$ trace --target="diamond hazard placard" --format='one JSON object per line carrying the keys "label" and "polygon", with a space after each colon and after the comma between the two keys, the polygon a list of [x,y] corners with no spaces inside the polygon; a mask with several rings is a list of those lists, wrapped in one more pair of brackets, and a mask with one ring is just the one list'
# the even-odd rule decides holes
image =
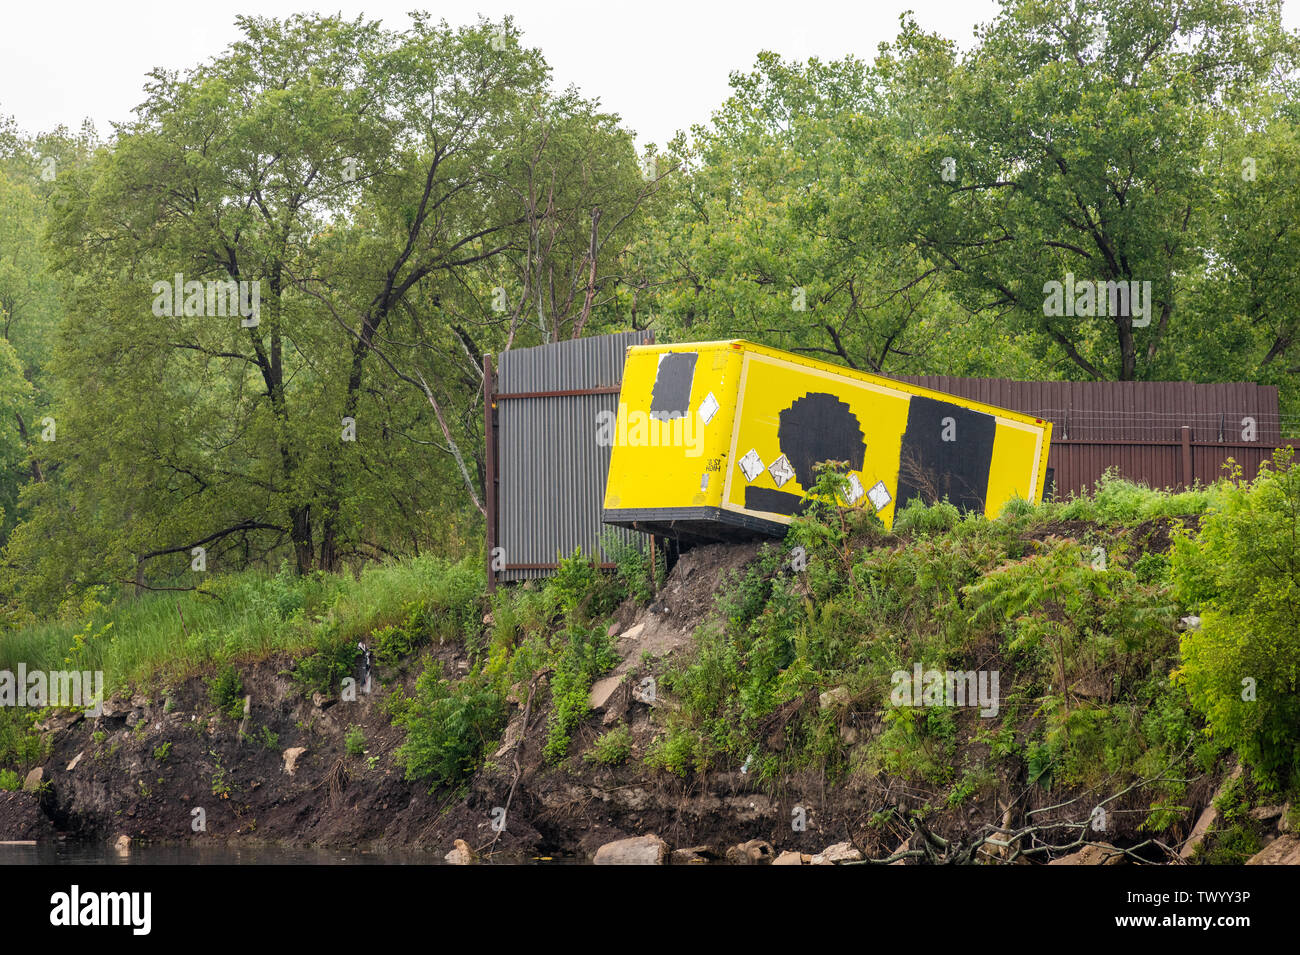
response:
{"label": "diamond hazard placard", "polygon": [[891,497],[885,485],[882,481],[876,483],[868,492],[868,498],[877,511],[881,510],[890,503]]}
{"label": "diamond hazard placard", "polygon": [[752,482],[764,469],[764,464],[756,450],[751,448],[738,462],[738,465],[746,477],[747,481]]}
{"label": "diamond hazard placard", "polygon": [[850,474],[848,478],[848,483],[847,500],[850,505],[855,504],[860,499],[864,492],[862,485],[856,474]]}
{"label": "diamond hazard placard", "polygon": [[712,419],[720,408],[720,404],[713,393],[709,392],[702,401],[698,413],[701,420],[707,425]]}
{"label": "diamond hazard placard", "polygon": [[785,455],[781,455],[768,469],[777,487],[781,487],[795,476],[793,469]]}

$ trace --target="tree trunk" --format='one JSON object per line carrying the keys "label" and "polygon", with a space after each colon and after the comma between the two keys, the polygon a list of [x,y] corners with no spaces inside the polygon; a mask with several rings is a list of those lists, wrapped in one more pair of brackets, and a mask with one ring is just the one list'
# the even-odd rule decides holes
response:
{"label": "tree trunk", "polygon": [[303,575],[309,573],[313,568],[313,538],[309,506],[289,508],[291,528],[291,540],[294,548],[298,574]]}
{"label": "tree trunk", "polygon": [[319,552],[319,568],[330,573],[337,571],[339,558],[337,535],[337,524],[335,515],[331,514],[322,524],[321,542]]}
{"label": "tree trunk", "polygon": [[1136,367],[1136,349],[1131,324],[1131,317],[1121,316],[1116,319],[1121,355],[1120,381],[1135,381]]}

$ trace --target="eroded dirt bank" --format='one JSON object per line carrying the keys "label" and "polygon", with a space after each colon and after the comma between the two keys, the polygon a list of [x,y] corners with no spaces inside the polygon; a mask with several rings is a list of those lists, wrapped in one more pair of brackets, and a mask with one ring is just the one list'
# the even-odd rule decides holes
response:
{"label": "eroded dirt bank", "polygon": [[[287,661],[267,661],[247,667],[244,680],[251,700],[247,724],[214,714],[200,677],[175,687],[165,699],[111,700],[99,719],[60,714],[48,721],[54,748],[44,766],[42,793],[12,793],[0,803],[0,839],[78,838],[114,842],[124,835],[138,841],[193,843],[213,842],[426,849],[441,856],[460,838],[480,853],[499,851],[506,858],[534,855],[591,857],[602,843],[653,832],[674,848],[704,846],[721,858],[730,846],[760,838],[779,851],[815,854],[835,843],[850,842],[867,855],[886,855],[917,838],[901,821],[891,827],[870,826],[874,814],[922,804],[902,784],[858,777],[835,787],[813,777],[785,779],[779,789],[759,784],[742,772],[712,772],[687,781],[647,770],[637,759],[609,768],[582,759],[603,723],[599,712],[574,737],[575,758],[562,766],[549,766],[542,757],[544,719],[535,710],[516,751],[512,745],[523,726],[520,706],[499,750],[462,790],[430,793],[424,784],[406,781],[392,758],[403,734],[389,723],[377,693],[354,702],[301,699],[295,684],[280,672]],[[1007,815],[1003,804],[1016,781],[1008,780],[1002,802],[997,796],[931,817],[928,828],[945,839],[959,839],[988,821],[1017,825],[1039,805],[1025,804]],[[626,694],[622,716],[633,728],[634,754],[652,735],[650,706]],[[1106,834],[1110,842],[1135,844],[1143,839],[1120,822]],[[359,727],[365,738],[364,751],[349,756],[345,739]],[[1208,779],[1193,796],[1198,811],[1214,792]]]}

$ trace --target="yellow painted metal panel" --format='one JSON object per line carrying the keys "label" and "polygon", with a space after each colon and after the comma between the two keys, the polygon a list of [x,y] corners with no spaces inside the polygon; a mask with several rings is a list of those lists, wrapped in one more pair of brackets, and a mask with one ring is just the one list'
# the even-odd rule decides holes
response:
{"label": "yellow painted metal panel", "polygon": [[[985,513],[991,519],[997,517],[1007,502],[1015,498],[1037,502],[1041,500],[1046,466],[1045,432],[1050,432],[1050,423],[1046,423],[1046,429],[999,418],[993,453],[993,462],[1007,462],[1006,466],[990,468]],[[1017,464],[1029,461],[1029,467]],[[1041,459],[1042,468],[1035,467]]]}
{"label": "yellow painted metal panel", "polygon": [[[788,523],[789,515],[747,507],[744,499],[750,489],[770,489],[802,494],[809,490],[795,475],[781,484],[771,468],[784,457],[779,432],[779,417],[798,397],[810,392],[831,392],[856,413],[858,427],[870,452],[856,473],[864,489],[883,481],[892,494],[898,474],[899,446],[907,420],[909,395],[871,382],[849,379],[832,366],[794,361],[778,352],[748,350],[741,378],[740,413],[734,436],[723,506],[729,510],[749,511],[770,520]],[[747,480],[741,468],[741,459],[752,451],[765,466],[753,481]],[[880,512],[883,521],[892,522],[893,501]]]}
{"label": "yellow painted metal panel", "polygon": [[[630,348],[624,370],[604,506],[608,509],[719,506],[722,494],[723,457],[730,442],[742,350],[729,342],[665,346],[641,346]],[[685,416],[667,419],[651,419],[653,390],[663,356],[686,353],[698,355],[691,385],[689,403]]]}

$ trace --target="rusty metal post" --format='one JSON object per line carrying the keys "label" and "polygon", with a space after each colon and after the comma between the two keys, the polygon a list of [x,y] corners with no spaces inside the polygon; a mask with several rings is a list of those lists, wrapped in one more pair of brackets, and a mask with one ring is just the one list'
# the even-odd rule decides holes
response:
{"label": "rusty metal post", "polygon": [[650,543],[650,569],[652,589],[656,598],[658,595],[657,560],[657,537],[651,534]]}
{"label": "rusty metal post", "polygon": [[492,354],[484,354],[483,361],[485,463],[485,517],[487,546],[486,565],[488,593],[494,592],[496,588],[496,572],[493,566],[498,537],[497,518],[497,425],[495,409],[495,391]]}
{"label": "rusty metal post", "polygon": [[1193,485],[1192,462],[1192,452],[1190,440],[1191,430],[1189,426],[1183,425],[1181,430],[1182,473],[1184,489],[1190,489]]}

